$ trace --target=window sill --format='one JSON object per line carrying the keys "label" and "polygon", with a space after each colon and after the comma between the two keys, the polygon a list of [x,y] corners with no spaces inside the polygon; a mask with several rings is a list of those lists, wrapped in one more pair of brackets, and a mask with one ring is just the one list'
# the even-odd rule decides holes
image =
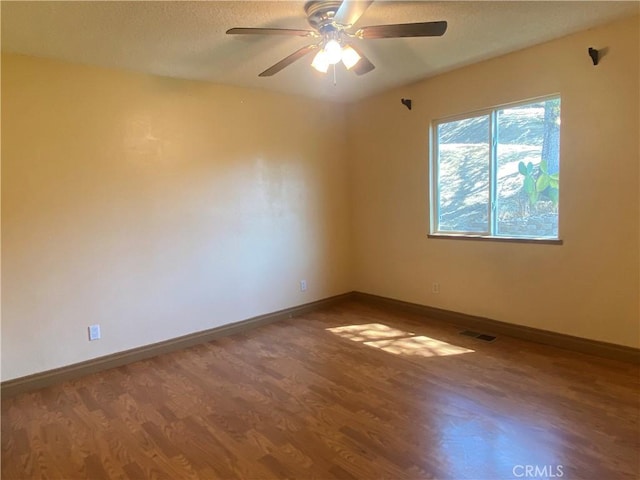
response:
{"label": "window sill", "polygon": [[429,234],[426,236],[430,239],[448,239],[459,240],[482,241],[491,241],[498,242],[517,243],[543,244],[556,245],[563,245],[563,240],[559,239],[537,238],[504,237],[473,235],[449,234],[438,233],[436,234]]}

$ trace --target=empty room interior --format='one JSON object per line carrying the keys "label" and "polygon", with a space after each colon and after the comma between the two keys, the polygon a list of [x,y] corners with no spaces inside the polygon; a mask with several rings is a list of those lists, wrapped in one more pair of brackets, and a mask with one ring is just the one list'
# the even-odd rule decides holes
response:
{"label": "empty room interior", "polygon": [[633,1],[412,2],[410,1],[1,2],[1,311],[1,473],[3,479],[203,478],[276,479],[640,479],[640,3]]}

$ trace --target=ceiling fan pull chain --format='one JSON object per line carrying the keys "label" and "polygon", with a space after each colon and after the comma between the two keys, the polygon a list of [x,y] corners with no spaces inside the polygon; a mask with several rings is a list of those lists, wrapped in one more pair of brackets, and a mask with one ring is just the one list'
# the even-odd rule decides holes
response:
{"label": "ceiling fan pull chain", "polygon": [[333,69],[333,81],[334,87],[337,86],[336,71],[336,65],[334,64],[332,65]]}

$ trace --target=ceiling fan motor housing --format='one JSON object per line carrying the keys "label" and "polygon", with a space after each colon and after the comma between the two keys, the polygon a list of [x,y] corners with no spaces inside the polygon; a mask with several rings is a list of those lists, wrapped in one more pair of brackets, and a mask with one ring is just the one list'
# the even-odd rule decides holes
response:
{"label": "ceiling fan motor housing", "polygon": [[323,1],[313,0],[306,3],[304,8],[307,16],[308,23],[315,29],[323,33],[326,31],[333,31],[337,30],[334,19],[336,13],[343,1],[331,1],[333,0]]}

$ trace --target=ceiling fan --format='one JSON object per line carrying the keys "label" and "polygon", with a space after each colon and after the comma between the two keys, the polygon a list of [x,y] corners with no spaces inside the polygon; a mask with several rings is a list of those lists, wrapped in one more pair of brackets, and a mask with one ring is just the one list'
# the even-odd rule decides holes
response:
{"label": "ceiling fan", "polygon": [[448,22],[444,21],[366,26],[353,31],[353,26],[373,2],[373,0],[314,0],[306,2],[304,7],[311,30],[299,29],[265,28],[230,28],[226,34],[273,35],[300,36],[313,38],[315,42],[301,48],[258,75],[262,77],[270,77],[313,51],[317,51],[312,63],[313,68],[325,74],[330,66],[342,61],[346,68],[354,71],[358,76],[372,71],[375,67],[355,44],[354,40],[365,39],[442,36],[446,31]]}

